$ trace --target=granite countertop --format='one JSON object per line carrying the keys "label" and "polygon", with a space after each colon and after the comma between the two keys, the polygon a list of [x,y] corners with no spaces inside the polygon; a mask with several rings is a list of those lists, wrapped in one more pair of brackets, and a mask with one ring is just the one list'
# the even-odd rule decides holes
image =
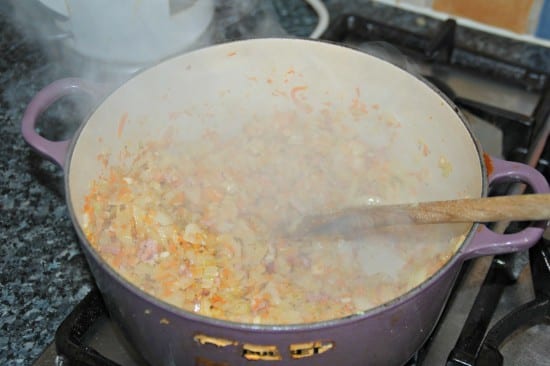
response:
{"label": "granite countertop", "polygon": [[[93,286],[93,281],[81,251],[69,216],[64,197],[63,171],[59,167],[45,160],[31,149],[21,137],[20,122],[25,108],[33,96],[47,84],[62,77],[71,76],[60,64],[50,59],[40,44],[13,23],[14,18],[9,0],[0,3],[0,44],[2,51],[0,62],[0,80],[1,92],[0,135],[2,139],[0,146],[1,191],[0,208],[0,350],[0,365],[27,365],[32,363],[52,340],[56,329],[60,323]],[[316,25],[315,14],[301,2],[276,0],[272,3],[279,21],[288,34],[296,36],[307,36]],[[419,17],[366,1],[356,2],[352,6],[394,23],[428,31],[433,23],[419,21]],[[511,57],[526,58],[538,65],[549,60],[548,54],[530,53],[521,45],[513,43],[508,46],[496,45],[484,36],[478,43],[507,53]],[[336,0],[326,0],[332,15],[342,10],[341,2]]]}
{"label": "granite countertop", "polygon": [[55,77],[54,66],[46,60],[39,46],[16,32],[6,14],[7,10],[3,2],[0,17],[0,45],[2,52],[0,63],[0,84],[1,92],[0,133],[2,141],[0,145],[0,186],[1,190],[0,209],[0,332],[0,365],[28,365],[39,355],[47,343],[51,341],[56,328],[73,307],[89,290],[92,282],[70,221],[64,199],[63,174],[60,168],[45,160],[30,149],[21,138],[20,121],[25,107],[35,93],[49,81],[42,76],[50,72]]}

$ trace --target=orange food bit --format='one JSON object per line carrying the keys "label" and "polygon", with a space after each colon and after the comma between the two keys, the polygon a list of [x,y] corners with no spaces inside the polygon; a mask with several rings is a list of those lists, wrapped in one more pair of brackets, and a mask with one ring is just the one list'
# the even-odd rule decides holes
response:
{"label": "orange food bit", "polygon": [[352,99],[352,103],[350,107],[350,111],[354,116],[356,120],[358,116],[360,114],[368,115],[368,110],[366,104],[360,100],[360,90],[357,86],[357,88],[355,88],[355,92],[356,96]]}
{"label": "orange food bit", "polygon": [[305,98],[300,99],[298,94],[308,89],[308,87],[306,86],[296,86],[291,89],[290,94],[291,99],[302,109],[309,113],[314,109],[302,99],[304,99]]}
{"label": "orange food bit", "polygon": [[293,87],[290,92],[291,99],[295,102],[300,102],[300,100],[298,100],[298,93],[303,91],[307,90],[308,87],[306,86],[295,86],[297,87]]}
{"label": "orange food bit", "polygon": [[428,147],[427,144],[424,144],[423,147],[422,151],[424,156],[429,156],[427,155],[431,152],[430,151]]}
{"label": "orange food bit", "polygon": [[212,304],[221,303],[221,304],[225,303],[225,301],[220,295],[216,294],[214,294],[210,299]]}
{"label": "orange food bit", "polygon": [[253,299],[251,309],[255,312],[260,312],[267,309],[270,306],[268,297],[267,296],[264,296],[260,297],[256,297]]}
{"label": "orange food bit", "polygon": [[494,166],[491,158],[488,154],[484,152],[483,155],[484,162],[487,170],[487,174],[490,176],[493,172],[494,170]]}
{"label": "orange food bit", "polygon": [[176,281],[174,280],[170,281],[167,281],[163,283],[162,284],[162,296],[169,296],[173,294],[173,287]]}
{"label": "orange food bit", "polygon": [[228,268],[224,268],[223,267],[222,272],[224,278],[229,278],[231,275],[231,270]]}
{"label": "orange food bit", "polygon": [[123,130],[127,122],[128,118],[128,112],[125,112],[121,117],[119,120],[118,128],[117,131],[117,135],[119,139],[122,136]]}
{"label": "orange food bit", "polygon": [[213,187],[206,187],[202,192],[201,197],[204,197],[207,201],[216,203],[221,202],[224,196],[222,192]]}
{"label": "orange food bit", "polygon": [[176,253],[178,248],[176,244],[174,242],[170,241],[168,244],[168,248],[167,248],[170,253],[174,254]]}

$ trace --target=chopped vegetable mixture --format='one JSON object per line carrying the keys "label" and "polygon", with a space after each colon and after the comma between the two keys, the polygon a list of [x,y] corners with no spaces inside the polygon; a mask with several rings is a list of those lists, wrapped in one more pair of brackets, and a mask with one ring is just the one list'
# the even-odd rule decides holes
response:
{"label": "chopped vegetable mixture", "polygon": [[281,229],[296,222],[304,215],[355,204],[378,204],[403,193],[415,195],[414,187],[423,179],[422,169],[403,169],[397,163],[384,160],[384,146],[371,146],[351,127],[328,116],[303,121],[293,112],[280,113],[269,123],[251,120],[240,133],[225,137],[210,129],[198,140],[182,142],[169,137],[156,141],[143,141],[135,154],[131,154],[120,164],[106,165],[104,173],[93,182],[85,201],[83,227],[89,242],[116,271],[145,292],[188,311],[230,321],[260,324],[301,324],[339,318],[362,312],[393,299],[421,283],[449,259],[462,239],[449,234],[445,227],[434,225],[428,229],[386,228],[374,232],[361,241],[331,240],[291,240],[277,235]]}

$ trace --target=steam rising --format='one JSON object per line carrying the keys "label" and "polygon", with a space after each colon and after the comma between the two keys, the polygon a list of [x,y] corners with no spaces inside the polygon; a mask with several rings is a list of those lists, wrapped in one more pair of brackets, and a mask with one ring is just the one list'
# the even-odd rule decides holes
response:
{"label": "steam rising", "polygon": [[374,41],[372,42],[368,42],[362,43],[359,47],[364,51],[374,56],[391,63],[396,66],[415,75],[421,75],[421,66],[405,55],[398,49],[394,46],[386,42],[378,41]]}
{"label": "steam rising", "polygon": [[[37,91],[55,80],[67,77],[77,77],[99,83],[104,92],[108,93],[136,73],[173,55],[232,40],[263,37],[288,36],[278,21],[276,12],[271,2],[258,0],[225,1],[219,0],[191,0],[141,1],[141,5],[160,7],[167,4],[171,14],[164,19],[157,19],[160,25],[169,22],[172,18],[185,16],[193,9],[193,17],[202,16],[202,22],[191,19],[200,29],[192,30],[187,23],[165,30],[171,37],[159,37],[159,32],[154,32],[151,19],[141,19],[141,23],[136,21],[133,11],[123,12],[123,8],[130,9],[137,3],[133,1],[103,1],[83,2],[38,0],[34,1],[17,1],[2,4],[0,11],[6,13],[14,26],[23,37],[20,45],[13,45],[14,49],[26,44],[39,45],[46,59],[28,74],[21,75],[4,89],[4,99],[13,104],[28,103]],[[57,140],[70,138],[74,132],[95,106],[86,96],[75,95],[63,98],[48,109],[38,121],[37,129],[46,138]],[[76,18],[75,5],[89,7],[84,14],[90,26],[73,31],[68,13],[71,9]],[[109,22],[104,18],[118,5],[118,22],[133,21],[133,28],[128,27],[126,34],[122,32],[122,25],[116,28],[114,19]],[[134,52],[132,57],[122,59],[125,44]],[[177,29],[187,36],[187,41],[174,44],[178,39]],[[137,32],[130,40],[116,39],[123,36],[129,37],[131,31]],[[78,46],[77,38],[90,47],[86,49]],[[28,83],[37,87],[36,91],[20,85]],[[112,50],[107,48],[110,36]],[[100,29],[104,38],[97,38]],[[140,24],[142,32],[140,37]]]}
{"label": "steam rising", "polygon": [[[143,1],[136,5],[135,1],[106,1],[82,2],[42,0],[38,1],[14,1],[12,18],[19,31],[24,34],[27,41],[35,41],[39,43],[50,61],[61,66],[65,73],[62,77],[77,77],[117,85],[138,71],[171,56],[213,44],[239,39],[280,36],[289,36],[279,24],[275,10],[270,2],[256,0],[234,1],[208,0],[168,0],[163,2]],[[44,75],[48,83],[61,76],[57,75]]]}

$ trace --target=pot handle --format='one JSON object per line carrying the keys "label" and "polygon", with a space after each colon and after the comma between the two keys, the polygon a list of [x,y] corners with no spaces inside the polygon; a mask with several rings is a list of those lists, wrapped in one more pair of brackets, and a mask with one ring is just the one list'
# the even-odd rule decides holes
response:
{"label": "pot handle", "polygon": [[46,86],[35,95],[27,107],[24,113],[21,124],[22,134],[27,143],[42,155],[60,166],[64,168],[66,158],[70,143],[70,140],[54,141],[49,140],[38,134],[35,129],[36,122],[41,113],[62,97],[72,94],[83,93],[90,95],[94,100],[98,100],[101,94],[100,88],[97,86],[78,78],[64,78],[56,81]]}
{"label": "pot handle", "polygon": [[[533,223],[533,225],[513,234],[500,234],[491,230],[485,225],[480,225],[477,232],[469,244],[462,250],[462,257],[464,260],[486,255],[495,255],[519,251],[527,249],[536,243],[541,237],[548,223],[547,221]],[[489,183],[512,181],[519,181],[528,184],[535,193],[546,193],[550,192],[549,184],[543,175],[535,169],[525,164],[501,160],[496,158],[486,157],[493,171],[489,175]]]}

